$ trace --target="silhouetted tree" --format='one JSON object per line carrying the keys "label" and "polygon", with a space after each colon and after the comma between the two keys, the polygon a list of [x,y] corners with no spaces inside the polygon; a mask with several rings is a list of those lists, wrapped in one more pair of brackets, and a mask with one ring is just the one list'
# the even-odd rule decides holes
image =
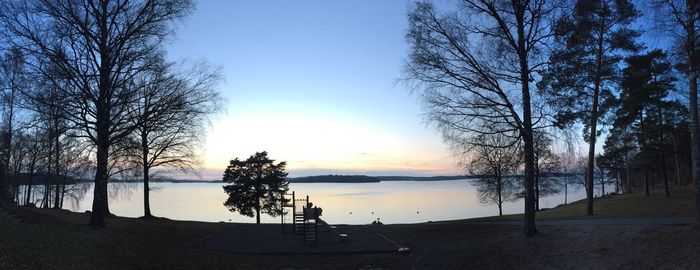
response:
{"label": "silhouetted tree", "polygon": [[638,49],[635,40],[639,34],[627,26],[638,17],[638,12],[630,0],[577,0],[569,15],[564,17],[556,23],[556,35],[561,48],[555,50],[551,56],[549,69],[541,85],[551,98],[552,103],[559,109],[558,118],[560,125],[564,126],[577,121],[584,122],[584,139],[589,143],[587,181],[587,202],[586,215],[593,215],[593,189],[595,146],[599,131],[597,126],[608,111],[608,104],[614,96],[613,91],[616,83],[617,63],[623,59],[619,53]]}
{"label": "silhouetted tree", "polygon": [[26,173],[28,174],[26,186],[25,197],[24,205],[28,205],[33,202],[31,197],[33,193],[33,189],[32,191],[34,177],[36,173],[37,163],[40,157],[40,136],[35,132],[26,136],[27,143],[25,145],[29,148],[27,149],[28,153],[25,162]]}
{"label": "silhouetted tree", "polygon": [[578,189],[581,187],[585,187],[585,178],[581,179],[580,180],[579,175],[585,175],[586,166],[580,166],[586,164],[585,159],[577,154],[569,147],[568,151],[559,154],[559,160],[561,161],[560,168],[562,173],[563,173],[562,177],[558,178],[558,181],[562,188],[564,193],[564,204],[568,204],[568,194],[570,188]]}
{"label": "silhouetted tree", "polygon": [[681,185],[685,183],[684,179],[692,178],[692,161],[691,152],[693,147],[683,147],[692,144],[689,120],[690,117],[687,106],[678,100],[669,102],[667,111],[665,111],[667,114],[666,118],[671,130],[671,147],[673,150],[673,156],[675,171],[676,185]]}
{"label": "silhouetted tree", "polygon": [[675,53],[678,57],[677,62],[677,68],[685,75],[688,85],[688,100],[690,115],[691,144],[692,176],[696,192],[695,207],[698,220],[700,220],[700,121],[698,118],[698,75],[700,71],[700,33],[700,3],[692,0],[653,0],[654,6],[653,10],[656,16],[657,22],[663,30],[662,34],[676,39]]}
{"label": "silhouetted tree", "polygon": [[2,144],[0,148],[0,200],[6,199],[8,185],[10,170],[10,163],[13,152],[13,135],[15,132],[15,124],[22,91],[28,90],[29,81],[27,72],[25,68],[25,59],[20,50],[16,47],[12,47],[7,52],[0,60],[0,75],[1,91],[3,118],[3,124],[0,130],[2,134]]}
{"label": "silhouetted tree", "polygon": [[559,156],[555,155],[552,150],[552,140],[548,134],[542,130],[536,130],[534,134],[535,175],[535,208],[538,212],[540,209],[540,197],[549,195],[559,193],[559,185],[557,177],[555,173],[559,172],[560,166]]}
{"label": "silhouetted tree", "polygon": [[282,213],[280,205],[289,201],[283,196],[288,190],[288,183],[286,180],[287,173],[285,170],[286,162],[280,162],[275,165],[274,160],[269,159],[266,151],[258,152],[243,161],[238,159],[231,160],[229,165],[224,172],[223,181],[230,184],[223,187],[224,191],[229,197],[223,204],[232,212],[238,212],[243,215],[251,217],[256,216],[256,223],[260,224],[260,217],[261,213],[269,214],[274,217]]}
{"label": "silhouetted tree", "polygon": [[203,142],[205,125],[208,121],[207,117],[221,108],[221,96],[213,89],[220,79],[220,74],[218,70],[209,68],[205,63],[199,63],[192,70],[180,72],[173,70],[172,64],[164,64],[155,67],[152,71],[142,73],[137,76],[138,94],[134,107],[132,120],[137,127],[134,131],[129,141],[130,145],[129,157],[132,162],[138,165],[143,178],[144,188],[144,217],[151,217],[149,198],[149,179],[157,174],[156,167],[163,170],[176,169],[187,172],[197,165],[197,151]]}
{"label": "silhouetted tree", "polygon": [[25,54],[33,58],[28,61],[36,73],[61,82],[55,85],[69,101],[67,106],[61,107],[70,123],[81,130],[81,135],[95,146],[96,168],[93,203],[90,224],[97,227],[105,227],[105,216],[109,213],[107,185],[109,174],[110,147],[119,143],[136,128],[129,113],[137,96],[138,89],[131,87],[135,76],[150,67],[162,52],[162,41],[172,33],[170,23],[189,14],[193,7],[191,0],[158,0],[72,1],[30,0],[4,2],[0,11],[0,23],[8,43],[19,46]]}
{"label": "silhouetted tree", "polygon": [[610,174],[615,175],[617,180],[619,181],[616,185],[616,189],[620,189],[625,193],[631,192],[630,177],[631,157],[637,154],[638,151],[635,142],[634,130],[627,126],[619,126],[618,124],[614,124],[612,128],[611,128],[603,146],[604,153],[598,157],[598,164]]}
{"label": "silhouetted tree", "polygon": [[442,131],[445,141],[451,144],[467,143],[477,135],[491,133],[485,127],[496,126],[503,128],[499,133],[512,134],[522,139],[525,178],[524,185],[525,195],[524,224],[525,234],[529,236],[536,235],[534,197],[534,163],[533,128],[540,118],[541,111],[536,110],[533,118],[530,85],[540,77],[535,75],[545,66],[543,59],[543,46],[551,37],[550,24],[557,8],[554,4],[559,1],[507,1],[463,0],[459,11],[442,15],[436,11],[432,4],[423,2],[416,4],[409,13],[409,29],[406,37],[410,47],[409,57],[405,67],[405,75],[419,92],[428,111],[428,119]]}
{"label": "silhouetted tree", "polygon": [[476,140],[470,152],[471,154],[470,161],[467,166],[470,174],[478,176],[472,180],[472,184],[477,188],[478,196],[481,203],[488,204],[496,204],[499,211],[499,216],[502,216],[502,204],[506,201],[516,199],[516,195],[520,191],[518,178],[513,174],[522,162],[521,159],[520,146],[514,141],[513,136],[507,136],[501,133],[495,133],[493,134],[481,134]]}
{"label": "silhouetted tree", "polygon": [[666,195],[670,196],[666,171],[666,152],[667,145],[663,130],[667,129],[664,119],[664,113],[671,104],[665,100],[669,93],[674,87],[675,78],[671,74],[671,65],[662,51],[654,50],[646,54],[631,56],[626,59],[627,66],[623,71],[623,77],[621,83],[622,91],[620,95],[621,105],[614,125],[632,126],[638,135],[640,155],[645,176],[644,177],[645,194],[649,195],[649,184],[648,169],[658,167],[662,174],[665,186]]}
{"label": "silhouetted tree", "polygon": [[601,197],[606,195],[605,187],[613,183],[611,179],[608,174],[609,170],[605,167],[607,165],[602,162],[606,160],[605,159],[599,160],[598,159],[602,157],[600,153],[596,159],[596,162],[594,170],[598,185],[600,186],[600,193]]}

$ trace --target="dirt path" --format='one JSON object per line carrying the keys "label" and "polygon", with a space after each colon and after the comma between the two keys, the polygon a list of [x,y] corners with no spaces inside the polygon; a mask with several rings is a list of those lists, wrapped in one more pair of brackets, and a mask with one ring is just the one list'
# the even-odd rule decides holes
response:
{"label": "dirt path", "polygon": [[[231,228],[212,236],[195,246],[206,249],[245,254],[272,254],[276,255],[289,254],[337,254],[360,253],[377,253],[396,252],[401,247],[390,239],[376,233],[369,226],[340,225],[332,229],[326,225],[327,229],[318,231],[318,241],[305,242],[303,236],[292,232],[293,227],[289,226],[287,232],[283,233],[278,224],[236,224]],[[340,237],[341,232],[346,238]]]}
{"label": "dirt path", "polygon": [[411,248],[411,253],[407,255],[412,269],[698,269],[700,259],[694,256],[700,249],[700,237],[699,228],[695,225],[682,225],[695,220],[659,218],[655,219],[646,218],[642,219],[559,220],[539,221],[539,233],[533,237],[524,237],[521,227],[522,222],[451,222],[414,225],[386,226],[383,233],[400,244]]}

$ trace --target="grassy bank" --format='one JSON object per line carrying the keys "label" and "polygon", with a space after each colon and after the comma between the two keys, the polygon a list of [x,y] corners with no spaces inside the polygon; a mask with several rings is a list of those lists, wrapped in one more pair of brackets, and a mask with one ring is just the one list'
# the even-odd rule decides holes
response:
{"label": "grassy bank", "polygon": [[[0,218],[0,269],[412,269],[498,269],[509,268],[552,269],[642,269],[647,268],[690,269],[699,265],[700,233],[698,226],[539,226],[540,234],[531,238],[524,237],[520,226],[493,224],[482,224],[473,220],[385,226],[372,228],[377,232],[413,250],[407,254],[392,253],[309,255],[256,255],[227,253],[197,248],[195,244],[201,240],[231,228],[233,224],[177,221],[165,219],[109,218],[106,230],[95,230],[86,225],[90,215],[60,210],[13,208],[25,221],[19,225]],[[674,190],[672,199],[656,193],[649,197],[638,194],[596,199],[596,217],[692,216],[693,190],[688,188]],[[540,212],[538,218],[583,218],[585,202],[576,203]],[[517,214],[504,219],[518,219]]]}
{"label": "grassy bank", "polygon": [[54,210],[13,208],[14,211],[25,219],[24,223],[16,224],[0,218],[0,269],[298,269],[305,269],[313,265],[312,269],[355,269],[359,266],[385,264],[401,268],[403,258],[394,254],[366,254],[357,256],[339,255],[312,255],[304,256],[282,255],[275,256],[235,254],[196,248],[194,244],[221,231],[231,228],[232,224],[220,223],[177,221],[161,218],[151,219],[114,217],[109,219],[107,229],[97,230],[88,227],[89,215],[62,210]]}
{"label": "grassy bank", "polygon": [[[604,197],[594,199],[594,216],[586,216],[586,201],[585,199],[537,212],[536,217],[543,220],[556,219],[610,218],[637,218],[642,217],[646,218],[657,217],[691,217],[695,216],[694,199],[695,194],[691,186],[682,187],[674,188],[670,191],[672,197],[665,197],[665,192],[661,189],[653,190],[648,197],[642,192]],[[501,220],[522,220],[522,214],[498,216],[472,219],[477,221],[480,220],[496,221]]]}

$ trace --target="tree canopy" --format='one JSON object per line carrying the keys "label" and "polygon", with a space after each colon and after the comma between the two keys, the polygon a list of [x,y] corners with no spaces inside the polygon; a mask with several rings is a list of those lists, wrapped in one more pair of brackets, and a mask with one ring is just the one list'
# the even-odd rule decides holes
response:
{"label": "tree canopy", "polygon": [[256,223],[260,223],[260,215],[264,213],[272,216],[276,216],[282,213],[282,205],[289,201],[283,196],[288,190],[288,182],[285,177],[289,174],[285,171],[286,162],[274,163],[274,160],[270,159],[266,151],[256,153],[245,160],[239,160],[238,158],[231,160],[229,165],[224,172],[223,181],[229,184],[223,187],[225,193],[229,194],[229,198],[223,204],[232,212],[238,212],[243,215],[251,217],[256,216]]}

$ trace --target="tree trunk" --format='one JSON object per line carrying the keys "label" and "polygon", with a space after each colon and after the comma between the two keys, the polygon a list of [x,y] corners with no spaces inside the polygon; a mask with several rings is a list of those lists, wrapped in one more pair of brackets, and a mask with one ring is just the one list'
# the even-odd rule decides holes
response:
{"label": "tree trunk", "polygon": [[32,187],[32,183],[34,175],[34,170],[36,157],[32,157],[32,159],[30,162],[29,173],[27,189],[27,196],[25,199],[25,205],[28,205],[31,201]]}
{"label": "tree trunk", "polygon": [[586,210],[586,215],[594,215],[593,206],[593,185],[595,158],[595,153],[597,114],[599,87],[600,86],[596,85],[594,91],[594,100],[592,110],[592,114],[590,126],[589,144],[588,159],[587,167],[586,190],[587,199]]}
{"label": "tree trunk", "polygon": [[54,152],[55,160],[54,158],[55,165],[54,163],[55,170],[56,186],[54,202],[54,208],[56,209],[60,208],[60,192],[61,190],[60,185],[66,183],[62,183],[57,179],[60,179],[60,166],[59,168],[60,163],[59,156],[60,158],[59,141],[58,125],[56,120],[54,120],[54,129],[55,127],[54,136]]}
{"label": "tree trunk", "polygon": [[66,191],[66,187],[67,177],[64,173],[64,175],[62,178],[62,190],[61,195],[60,204],[59,208],[63,208]]}
{"label": "tree trunk", "polygon": [[[648,150],[646,144],[645,133],[645,129],[643,113],[643,108],[640,112],[640,131],[641,147],[643,155],[643,159],[645,163],[647,162],[647,157],[646,157]],[[649,196],[650,194],[650,184],[648,169],[647,170],[648,164],[643,165],[644,169],[644,178],[645,196]]]}
{"label": "tree trunk", "polygon": [[260,224],[261,223],[260,220],[260,206],[259,206],[257,207],[256,208],[256,224]]}
{"label": "tree trunk", "polygon": [[[96,169],[92,213],[90,222],[91,226],[98,228],[105,228],[105,218],[109,215],[108,198],[109,160],[109,152],[111,132],[111,109],[112,87],[111,83],[112,77],[112,60],[109,47],[111,46],[109,39],[108,27],[106,19],[102,19],[97,22],[99,29],[99,35],[97,43],[97,50],[100,54],[98,94],[96,100],[96,117],[95,121],[96,147]],[[100,9],[103,14],[107,13],[107,7],[108,3],[102,1]]]}
{"label": "tree trunk", "polygon": [[691,119],[691,131],[692,143],[691,147],[692,161],[692,175],[696,193],[696,198],[695,202],[697,217],[700,221],[700,123],[698,117],[698,108],[697,101],[698,103],[697,90],[697,72],[693,66],[689,72],[689,81],[690,99],[689,99]]}
{"label": "tree trunk", "polygon": [[97,164],[94,185],[93,203],[92,208],[92,213],[90,222],[91,226],[98,228],[105,228],[105,218],[107,214],[105,206],[107,203],[107,189],[108,167],[108,157],[106,139],[102,143],[98,143],[97,156]]}
{"label": "tree trunk", "polygon": [[30,201],[31,187],[31,183],[29,183],[25,189],[25,193],[24,202],[23,204],[26,206],[28,205]]}
{"label": "tree trunk", "polygon": [[497,176],[497,186],[498,200],[499,216],[502,216],[502,180],[500,176]]}
{"label": "tree trunk", "polygon": [[625,193],[631,193],[631,185],[629,177],[630,176],[629,167],[628,156],[626,153],[625,160],[625,180],[626,188]]}
{"label": "tree trunk", "polygon": [[650,186],[649,182],[648,170],[644,169],[644,180],[645,196],[649,196],[650,194]]}
{"label": "tree trunk", "polygon": [[594,215],[593,204],[593,184],[595,160],[595,152],[597,125],[600,87],[601,81],[600,74],[602,57],[603,45],[602,32],[601,32],[598,39],[598,52],[596,56],[596,76],[594,82],[594,90],[592,103],[590,128],[587,170],[586,189],[587,200],[586,215]]}
{"label": "tree trunk", "polygon": [[149,170],[150,168],[148,160],[149,151],[148,142],[148,134],[143,127],[141,130],[141,142],[142,156],[143,174],[144,188],[143,193],[144,191],[144,217],[152,217],[150,209],[150,188],[149,186],[150,174]]}
{"label": "tree trunk", "polygon": [[672,133],[672,139],[674,155],[675,168],[676,176],[676,186],[680,186],[681,184],[680,168],[678,158],[678,150],[676,138],[676,133],[675,126],[673,126]]}
{"label": "tree trunk", "polygon": [[537,164],[537,158],[535,158],[535,182],[534,186],[535,190],[535,211],[539,211],[540,209],[539,205],[540,197],[540,188],[539,190],[540,182],[539,167]]}
{"label": "tree trunk", "polygon": [[49,174],[47,174],[44,179],[45,183],[44,198],[43,196],[42,204],[42,208],[46,209],[49,208],[49,204],[48,206],[49,200],[49,195],[51,191],[50,181],[48,175]]}
{"label": "tree trunk", "polygon": [[691,144],[692,174],[693,182],[695,186],[696,196],[695,200],[696,214],[699,221],[700,219],[700,123],[698,117],[698,104],[697,81],[698,73],[696,63],[696,43],[697,39],[695,31],[697,13],[695,9],[695,1],[686,0],[686,20],[684,27],[686,32],[685,41],[685,52],[688,60],[687,73],[689,88],[689,96],[688,101],[690,109]]}
{"label": "tree trunk", "polygon": [[661,176],[664,180],[664,188],[666,192],[666,197],[671,197],[671,194],[668,189],[668,177],[666,174],[666,144],[664,140],[664,122],[663,115],[661,111],[661,97],[657,97],[656,109],[659,116],[659,150],[661,153]]}
{"label": "tree trunk", "polygon": [[532,120],[531,106],[529,86],[529,76],[528,53],[525,46],[524,19],[524,12],[525,8],[521,2],[514,3],[514,8],[516,15],[518,38],[518,52],[522,95],[523,117],[523,126],[521,131],[524,145],[525,179],[524,183],[525,187],[524,220],[524,232],[526,236],[534,236],[537,232],[535,221],[534,192],[534,146]]}
{"label": "tree trunk", "polygon": [[[104,96],[98,102],[98,116],[96,120],[97,145],[96,158],[97,158],[95,179],[94,180],[94,190],[92,210],[90,225],[97,228],[105,228],[105,219],[108,214],[108,199],[107,186],[109,174],[108,168],[109,134],[109,126],[108,122],[110,117]],[[106,79],[103,83],[106,83]],[[101,85],[103,87],[107,86]]]}
{"label": "tree trunk", "polygon": [[143,188],[144,196],[144,217],[152,217],[152,215],[150,209],[150,197],[149,174],[149,167],[146,165],[144,165],[143,169],[144,177],[143,175],[144,185],[144,190]]}
{"label": "tree trunk", "polygon": [[565,189],[564,205],[565,205],[569,202],[567,201],[568,199],[568,179],[565,179],[565,181],[566,181],[564,185]]}

